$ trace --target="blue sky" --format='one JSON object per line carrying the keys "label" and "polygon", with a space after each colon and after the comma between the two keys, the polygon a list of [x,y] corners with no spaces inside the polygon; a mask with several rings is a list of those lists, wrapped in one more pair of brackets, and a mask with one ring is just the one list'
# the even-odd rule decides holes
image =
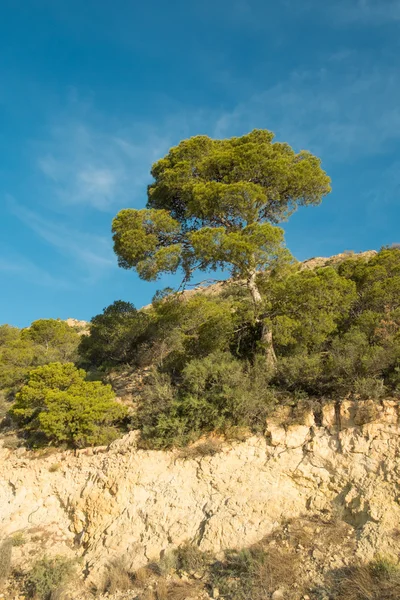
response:
{"label": "blue sky", "polygon": [[333,190],[320,207],[301,210],[285,225],[287,244],[298,259],[334,254],[346,250],[360,251],[400,242],[400,0],[282,0],[276,3],[269,0],[146,0],[2,0],[0,14],[0,321],[24,327],[37,318],[69,318],[88,319],[116,299],[130,300],[138,307],[149,302],[155,291],[172,283],[168,276],[155,283],[141,282],[135,274],[118,268],[112,249],[110,230],[112,217],[123,207],[144,207],[151,164],[184,137],[199,134],[224,137],[243,134],[254,128],[268,128],[297,149],[306,148],[319,155],[333,182]]}

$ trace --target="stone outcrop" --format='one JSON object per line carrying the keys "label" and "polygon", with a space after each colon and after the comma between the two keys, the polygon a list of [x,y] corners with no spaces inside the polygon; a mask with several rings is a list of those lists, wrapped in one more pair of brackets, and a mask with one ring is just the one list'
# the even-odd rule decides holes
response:
{"label": "stone outcrop", "polygon": [[23,449],[11,450],[0,448],[0,539],[17,534],[23,537],[24,543],[15,548],[15,558],[22,568],[44,553],[83,556],[84,573],[94,580],[109,560],[123,555],[133,569],[158,558],[162,552],[190,540],[199,545],[201,549],[218,552],[225,548],[249,546],[271,532],[285,519],[316,514],[337,514],[357,531],[357,553],[367,560],[377,552],[388,554],[398,552],[400,513],[400,428],[397,402],[388,400],[377,406],[367,402],[343,402],[340,406],[326,405],[319,414],[306,413],[301,424],[281,425],[278,420],[268,421],[265,436],[247,438],[245,442],[224,443],[220,452],[212,456],[184,459],[176,452],[146,451],[137,449],[137,432],[132,432],[108,447],[55,453],[39,457]]}

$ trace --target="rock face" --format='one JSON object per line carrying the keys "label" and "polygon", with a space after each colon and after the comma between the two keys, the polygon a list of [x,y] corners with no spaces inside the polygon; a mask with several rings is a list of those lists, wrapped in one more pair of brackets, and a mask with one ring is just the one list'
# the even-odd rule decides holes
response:
{"label": "rock face", "polygon": [[0,449],[0,540],[18,533],[26,542],[15,549],[15,556],[22,568],[39,555],[66,553],[84,557],[85,573],[94,580],[109,560],[123,555],[133,569],[160,557],[160,553],[187,541],[198,543],[201,549],[217,552],[224,548],[250,545],[269,533],[284,519],[314,514],[336,513],[357,531],[357,553],[365,559],[372,558],[376,552],[391,554],[398,546],[400,515],[400,428],[397,402],[385,401],[376,409],[367,403],[342,403],[340,409],[331,405],[325,406],[316,426],[313,413],[306,414],[302,425],[282,426],[274,422],[268,423],[265,437],[252,437],[243,442],[223,445],[221,452],[213,456],[183,459],[177,453],[138,450],[136,446],[137,433],[132,432],[109,447],[58,453],[37,459],[28,451]]}

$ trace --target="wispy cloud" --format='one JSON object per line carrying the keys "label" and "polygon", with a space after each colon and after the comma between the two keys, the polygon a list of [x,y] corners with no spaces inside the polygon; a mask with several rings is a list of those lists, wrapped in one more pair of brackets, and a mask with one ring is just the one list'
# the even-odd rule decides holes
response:
{"label": "wispy cloud", "polygon": [[312,13],[326,18],[331,24],[344,25],[358,25],[378,26],[394,24],[400,20],[400,0],[333,0],[330,2],[322,3],[318,0],[303,0],[301,3],[296,0],[284,0],[285,5],[295,14],[304,13]]}
{"label": "wispy cloud", "polygon": [[332,7],[333,11],[341,20],[353,23],[359,22],[370,23],[376,25],[384,23],[396,22],[400,20],[400,0],[355,0],[357,1],[342,0]]}
{"label": "wispy cloud", "polygon": [[74,261],[76,268],[76,276],[81,278],[94,280],[103,273],[105,269],[116,268],[116,262],[112,250],[111,238],[99,235],[92,234],[67,227],[55,221],[44,218],[35,212],[13,201],[9,203],[11,212],[21,221],[60,254]]}
{"label": "wispy cloud", "polygon": [[334,66],[327,66],[316,71],[293,72],[289,78],[253,96],[247,101],[220,116],[215,127],[215,135],[222,136],[251,129],[255,127],[266,127],[276,131],[280,139],[286,140],[298,148],[306,148],[340,162],[357,159],[363,156],[378,154],[384,150],[391,141],[400,139],[400,107],[398,101],[400,94],[400,83],[397,70],[393,69],[371,68],[367,70],[353,69],[347,66],[347,72],[338,74]]}
{"label": "wispy cloud", "polygon": [[134,132],[126,137],[95,128],[80,120],[72,120],[66,125],[58,125],[52,128],[47,139],[34,145],[37,156],[37,166],[46,179],[50,187],[50,195],[61,204],[87,206],[103,211],[113,210],[116,206],[127,203],[134,204],[139,193],[145,191],[145,183],[149,176],[149,166],[168,146],[168,141],[149,131],[144,139],[142,135],[138,135],[136,141]]}
{"label": "wispy cloud", "polygon": [[10,257],[6,259],[0,257],[0,272],[18,277],[32,284],[41,286],[50,287],[53,289],[69,289],[74,286],[71,281],[54,276],[44,269],[25,257],[15,253],[8,248],[3,248],[1,254]]}

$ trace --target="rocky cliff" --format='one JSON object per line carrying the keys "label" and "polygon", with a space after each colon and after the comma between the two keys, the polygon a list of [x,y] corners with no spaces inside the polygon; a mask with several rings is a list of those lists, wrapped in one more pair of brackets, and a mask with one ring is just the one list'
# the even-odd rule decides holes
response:
{"label": "rocky cliff", "polygon": [[61,452],[39,457],[23,449],[13,450],[0,448],[0,539],[18,533],[24,537],[24,544],[15,548],[15,559],[22,568],[44,553],[82,556],[84,573],[95,580],[109,560],[123,555],[133,569],[159,557],[162,552],[189,540],[216,552],[229,547],[241,547],[254,543],[276,528],[284,519],[336,513],[356,531],[357,546],[355,552],[367,560],[377,552],[397,554],[400,517],[400,427],[397,402],[386,400],[375,410],[367,403],[343,402],[341,406],[327,405],[316,416],[311,412],[305,414],[302,423],[282,426],[277,419],[268,423],[264,437],[251,437],[243,442],[224,443],[218,453],[212,456],[184,458],[177,451],[165,452],[137,450],[137,434],[133,432],[105,448],[88,449],[76,452]]}

